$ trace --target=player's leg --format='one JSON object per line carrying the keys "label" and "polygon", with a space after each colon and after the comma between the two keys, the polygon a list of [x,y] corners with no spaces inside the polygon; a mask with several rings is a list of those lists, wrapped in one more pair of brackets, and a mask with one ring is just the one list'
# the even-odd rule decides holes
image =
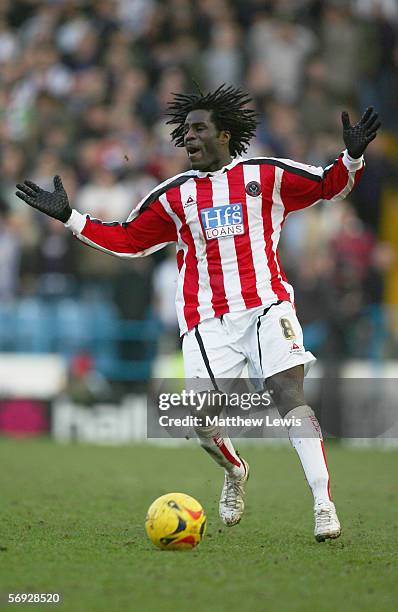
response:
{"label": "player's leg", "polygon": [[[185,373],[187,387],[192,388],[196,391],[202,391],[213,390],[216,398],[218,392],[225,392],[223,385],[239,377],[245,364],[245,356],[232,348],[227,334],[220,319],[210,319],[200,324],[184,336],[183,347]],[[246,461],[239,456],[230,439],[225,428],[218,425],[212,425],[206,426],[206,416],[219,416],[222,408],[218,402],[214,401],[204,406],[200,413],[203,425],[194,428],[201,446],[215,462],[225,470],[225,477],[220,502],[220,516],[224,523],[231,526],[239,522],[244,509],[244,486],[247,480],[249,472],[249,467]]]}
{"label": "player's leg", "polygon": [[292,425],[288,428],[289,438],[299,457],[308,483],[313,494],[316,525],[314,534],[319,541],[330,537],[339,537],[340,527],[330,495],[330,481],[321,429],[313,410],[307,404],[304,396],[303,383],[305,370],[315,361],[313,355],[304,350],[302,330],[293,308],[290,303],[284,302],[278,306],[273,307],[259,319],[258,334],[259,349],[264,348],[262,352],[266,359],[260,365],[267,387],[281,416],[291,421]]}
{"label": "player's leg", "polygon": [[330,496],[330,480],[321,430],[319,423],[313,411],[305,402],[303,387],[304,369],[303,364],[276,374],[266,379],[266,385],[281,416],[292,421],[292,425],[288,427],[290,441],[298,454],[308,483],[312,491],[314,499],[315,527],[315,536],[318,541],[322,541],[328,538],[337,538],[340,534],[341,530],[334,506]]}
{"label": "player's leg", "polygon": [[249,476],[249,464],[235,449],[227,433],[226,428],[215,426],[209,427],[196,427],[195,430],[202,448],[215,460],[217,464],[224,468],[224,482],[220,498],[219,507],[219,512],[221,520],[228,526],[236,525],[240,521],[244,511],[245,486]]}
{"label": "player's leg", "polygon": [[217,393],[225,391],[225,385],[239,376],[245,363],[245,356],[231,348],[220,319],[215,318],[204,321],[185,335],[183,341],[183,351],[186,386],[197,392],[210,390],[215,393],[208,396],[216,398],[203,407],[198,414],[202,417],[203,426],[195,428],[200,444],[212,458],[230,474],[236,477],[242,476],[245,470],[241,460],[227,434],[226,430],[216,425],[206,426],[206,417],[219,416],[223,406],[217,401]]}

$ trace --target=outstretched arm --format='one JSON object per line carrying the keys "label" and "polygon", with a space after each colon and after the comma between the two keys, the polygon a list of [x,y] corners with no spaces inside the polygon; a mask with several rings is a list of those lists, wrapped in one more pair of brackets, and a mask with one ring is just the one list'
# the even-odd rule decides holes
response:
{"label": "outstretched arm", "polygon": [[130,258],[148,255],[164,247],[168,244],[177,240],[176,228],[174,223],[164,210],[159,202],[155,201],[132,221],[120,223],[106,223],[81,214],[74,210],[69,220],[65,225],[75,234],[78,239],[87,244],[104,252],[123,258]]}
{"label": "outstretched arm", "polygon": [[358,123],[351,126],[348,113],[342,112],[343,138],[347,148],[331,165],[324,168],[301,164],[287,160],[279,160],[284,163],[283,175],[279,170],[279,194],[287,213],[310,206],[323,199],[330,200],[343,199],[350,193],[361,176],[364,166],[363,153],[370,142],[376,137],[380,124],[377,114],[371,106],[366,111]]}
{"label": "outstretched arm", "polygon": [[153,201],[150,206],[131,221],[122,223],[106,223],[82,214],[71,208],[60,177],[56,176],[54,180],[54,192],[45,191],[31,181],[26,181],[22,184],[17,185],[18,190],[16,195],[34,208],[52,217],[61,221],[83,242],[104,252],[123,258],[128,258],[148,255],[177,240],[176,228],[172,219],[165,211],[159,200]]}

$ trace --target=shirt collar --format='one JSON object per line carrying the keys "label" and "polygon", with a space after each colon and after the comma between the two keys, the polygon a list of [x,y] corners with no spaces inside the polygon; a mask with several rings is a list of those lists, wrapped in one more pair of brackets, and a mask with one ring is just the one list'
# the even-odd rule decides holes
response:
{"label": "shirt collar", "polygon": [[222,174],[228,170],[231,169],[243,160],[243,158],[239,156],[234,158],[233,158],[231,162],[227,165],[223,167],[218,170],[211,172],[204,171],[206,172],[197,171],[197,177],[200,178],[204,178],[218,176]]}

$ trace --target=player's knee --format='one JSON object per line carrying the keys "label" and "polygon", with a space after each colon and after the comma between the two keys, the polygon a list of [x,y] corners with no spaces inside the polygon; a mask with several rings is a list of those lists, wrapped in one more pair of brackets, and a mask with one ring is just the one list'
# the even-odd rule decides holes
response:
{"label": "player's knee", "polygon": [[190,408],[191,415],[201,418],[204,423],[207,418],[213,419],[215,417],[219,416],[225,405],[225,394],[215,391],[210,392],[205,392],[204,394],[198,393],[198,397],[196,401],[194,401]]}
{"label": "player's knee", "polygon": [[303,385],[303,374],[302,365],[274,375],[266,379],[266,385],[272,399],[278,411],[282,417],[295,408],[306,404],[304,396]]}

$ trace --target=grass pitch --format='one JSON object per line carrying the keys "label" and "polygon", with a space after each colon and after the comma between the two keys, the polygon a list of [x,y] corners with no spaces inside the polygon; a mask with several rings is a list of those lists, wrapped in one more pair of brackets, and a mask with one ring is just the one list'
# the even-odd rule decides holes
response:
{"label": "grass pitch", "polygon": [[[48,441],[12,441],[2,439],[0,443],[1,488],[0,515],[0,591],[2,600],[7,592],[61,592],[63,599],[60,610],[93,612],[122,610],[190,612],[217,611],[355,611],[396,610],[398,598],[397,536],[398,530],[397,451],[355,450],[329,445],[328,460],[333,477],[332,490],[344,531],[340,539],[319,544],[313,539],[312,501],[297,457],[291,447],[261,448],[252,446],[242,449],[252,468],[248,486],[247,511],[240,525],[227,529],[219,522],[217,505],[223,478],[222,471],[191,441],[184,447],[170,449],[151,446],[104,448],[74,445],[60,446]],[[165,552],[155,549],[146,537],[143,526],[146,509],[157,496],[172,491],[186,492],[199,499],[206,509],[209,523],[207,537],[197,549],[187,552]],[[54,603],[34,607],[48,610]]]}

